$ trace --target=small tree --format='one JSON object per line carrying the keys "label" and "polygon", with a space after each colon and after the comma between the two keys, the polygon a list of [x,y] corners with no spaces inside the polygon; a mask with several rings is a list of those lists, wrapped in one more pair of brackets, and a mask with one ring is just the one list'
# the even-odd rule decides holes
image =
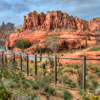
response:
{"label": "small tree", "polygon": [[15,47],[22,49],[25,49],[30,47],[31,45],[32,44],[25,40],[17,40],[15,43]]}
{"label": "small tree", "polygon": [[35,41],[34,39],[32,44],[36,46],[35,54],[36,53],[39,51],[39,40],[35,39]]}
{"label": "small tree", "polygon": [[59,42],[59,38],[58,34],[55,33],[51,35],[47,35],[45,40],[44,43],[46,47],[46,48],[50,48],[52,51],[53,53],[54,51],[55,55],[58,50],[60,45]]}

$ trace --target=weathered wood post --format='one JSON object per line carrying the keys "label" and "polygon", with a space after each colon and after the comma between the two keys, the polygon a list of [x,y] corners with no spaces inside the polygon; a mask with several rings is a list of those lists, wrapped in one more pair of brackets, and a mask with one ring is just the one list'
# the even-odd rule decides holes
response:
{"label": "weathered wood post", "polygon": [[9,40],[9,36],[8,39],[8,51],[9,49],[9,44],[10,46]]}
{"label": "weathered wood post", "polygon": [[2,63],[2,67],[4,67],[4,50],[2,53],[2,58],[1,59]]}
{"label": "weathered wood post", "polygon": [[46,67],[44,66],[46,66],[44,62],[43,66],[44,74],[45,77],[46,73]]}
{"label": "weathered wood post", "polygon": [[54,57],[54,62],[55,74],[55,84],[57,84],[57,58],[56,53]]}
{"label": "weathered wood post", "polygon": [[37,76],[37,55],[35,53],[35,76]]}
{"label": "weathered wood post", "polygon": [[20,69],[22,73],[22,55],[20,53]]}
{"label": "weathered wood post", "polygon": [[40,63],[42,60],[42,48],[40,46]]}
{"label": "weathered wood post", "polygon": [[82,81],[82,87],[85,92],[86,88],[86,56],[83,56],[83,70],[82,75],[83,73],[82,78],[83,83]]}
{"label": "weathered wood post", "polygon": [[58,62],[56,63],[59,63],[59,57],[57,57],[58,61],[57,59]]}
{"label": "weathered wood post", "polygon": [[29,55],[27,53],[27,76],[29,76]]}
{"label": "weathered wood post", "polygon": [[5,57],[5,67],[7,67],[8,61],[6,54]]}
{"label": "weathered wood post", "polygon": [[13,53],[13,60],[15,64],[15,53]]}
{"label": "weathered wood post", "polygon": [[16,68],[16,64],[15,57],[15,53],[13,51],[13,68]]}

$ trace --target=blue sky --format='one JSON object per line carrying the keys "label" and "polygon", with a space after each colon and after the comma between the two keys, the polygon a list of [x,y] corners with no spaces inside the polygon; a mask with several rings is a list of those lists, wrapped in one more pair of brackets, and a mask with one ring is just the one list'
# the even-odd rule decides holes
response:
{"label": "blue sky", "polygon": [[7,22],[11,22],[15,24],[15,26],[22,25],[23,23],[23,16],[29,14],[27,13],[34,11],[35,9],[38,13],[42,12],[46,13],[48,11],[56,10],[60,10],[64,12],[66,12],[70,15],[76,16],[82,19],[89,20],[92,18],[96,17],[100,17],[100,0],[0,0],[0,25],[4,20],[7,24]]}

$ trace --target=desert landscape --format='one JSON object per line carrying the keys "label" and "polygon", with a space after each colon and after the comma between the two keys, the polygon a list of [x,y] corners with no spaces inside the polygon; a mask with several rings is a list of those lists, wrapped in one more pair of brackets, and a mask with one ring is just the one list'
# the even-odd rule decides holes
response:
{"label": "desert landscape", "polygon": [[[77,4],[80,8],[81,11],[82,7],[84,6],[80,7],[78,3],[82,5],[86,4],[85,7],[91,7],[86,1],[77,0],[75,1],[59,0],[57,1],[55,0],[50,3],[49,1],[43,0],[41,3],[47,3],[41,6],[34,5],[33,3],[40,5],[40,0],[36,1],[26,0],[27,1],[21,0],[20,2],[15,0],[15,3],[12,3],[8,0],[9,1],[3,0],[5,1],[1,1],[1,8],[4,3],[9,9],[8,11],[9,13],[7,18],[4,12],[4,18],[1,17],[0,34],[0,100],[100,100],[100,14],[99,17],[95,13],[95,16],[91,17],[90,13],[86,13],[86,16],[79,12],[80,16],[76,17],[75,14],[71,15],[67,13],[67,10],[63,11],[64,7],[61,5],[67,5],[66,3],[70,4],[71,3],[73,7]],[[45,11],[44,5],[49,7],[49,5],[54,3],[56,2],[58,8],[53,10],[49,9]],[[100,0],[94,3],[93,0],[89,0],[92,2],[89,4],[98,5]],[[89,17],[89,21],[82,17],[82,16]],[[39,8],[36,10],[32,9],[33,5],[37,8]],[[38,10],[38,9],[43,6],[43,10]],[[59,8],[58,5],[62,6],[62,9]],[[97,8],[93,5],[93,9]],[[6,7],[2,9],[6,10]],[[91,11],[88,8],[87,10]],[[95,12],[90,12],[93,13]],[[10,15],[11,12],[11,17]]]}

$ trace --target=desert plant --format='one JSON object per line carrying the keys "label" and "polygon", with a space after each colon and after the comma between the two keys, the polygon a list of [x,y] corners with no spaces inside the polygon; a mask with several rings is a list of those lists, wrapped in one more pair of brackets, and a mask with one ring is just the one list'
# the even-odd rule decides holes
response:
{"label": "desert plant", "polygon": [[45,40],[44,43],[46,47],[46,48],[50,48],[52,51],[52,52],[56,53],[58,50],[60,45],[59,42],[59,38],[58,34],[54,33],[53,35],[47,35]]}
{"label": "desert plant", "polygon": [[72,100],[72,95],[69,91],[65,90],[64,93],[64,100]]}
{"label": "desert plant", "polygon": [[90,100],[90,95],[86,92],[81,90],[79,93],[80,93],[81,96],[82,94],[82,100]]}
{"label": "desert plant", "polygon": [[98,77],[100,77],[100,72],[96,73],[98,74]]}
{"label": "desert plant", "polygon": [[87,40],[86,39],[86,49],[88,46]]}
{"label": "desert plant", "polygon": [[90,90],[96,90],[94,89],[96,88],[91,85],[89,85],[88,88]]}
{"label": "desert plant", "polygon": [[46,74],[46,66],[44,62],[43,65],[44,77]]}
{"label": "desert plant", "polygon": [[15,47],[22,49],[25,49],[30,47],[31,45],[32,44],[25,40],[17,40],[15,43]]}
{"label": "desert plant", "polygon": [[96,80],[92,80],[92,84],[94,88],[98,88],[96,87],[99,85],[97,81]]}
{"label": "desert plant", "polygon": [[72,88],[76,88],[76,84],[74,83],[72,83],[68,85],[70,86],[68,87]]}
{"label": "desert plant", "polygon": [[46,86],[44,89],[44,91],[50,95],[51,95],[55,96],[56,94],[56,93],[55,89],[49,86]]}
{"label": "desert plant", "polygon": [[80,50],[82,50],[82,45],[80,45]]}
{"label": "desert plant", "polygon": [[71,78],[70,80],[69,78],[66,83],[69,84],[73,83],[72,82]]}
{"label": "desert plant", "polygon": [[87,52],[95,51],[99,51],[100,49],[100,47],[94,47],[96,48],[92,48]]}
{"label": "desert plant", "polygon": [[6,88],[2,87],[0,87],[0,100],[9,100],[11,97],[12,92],[11,94],[11,92],[6,90]]}
{"label": "desert plant", "polygon": [[80,70],[78,70],[78,84],[81,88],[82,86],[82,71]]}
{"label": "desert plant", "polygon": [[46,100],[50,100],[50,96],[47,95],[46,98]]}

